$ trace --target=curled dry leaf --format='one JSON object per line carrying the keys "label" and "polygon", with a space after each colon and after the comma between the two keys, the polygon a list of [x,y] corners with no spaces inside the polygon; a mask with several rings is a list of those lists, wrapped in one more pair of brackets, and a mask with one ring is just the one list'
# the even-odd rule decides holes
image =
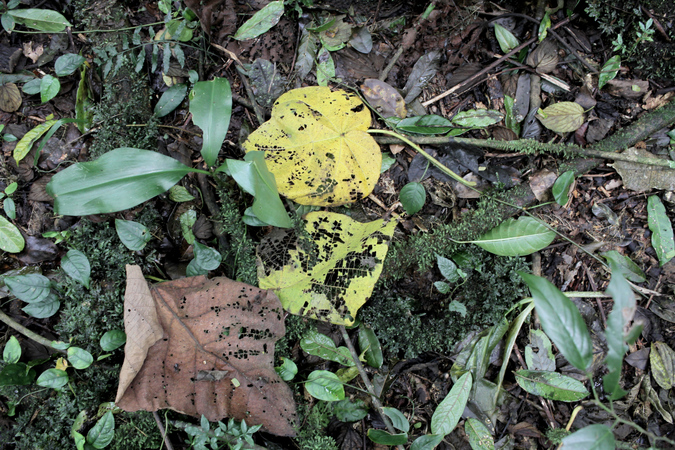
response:
{"label": "curled dry leaf", "polygon": [[197,417],[206,416],[211,422],[228,417],[245,421],[250,425],[261,424],[269,432],[280,435],[294,435],[295,407],[291,391],[275,372],[273,364],[275,342],[285,334],[281,304],[272,292],[221,277],[210,280],[202,276],[180,279],[148,287],[139,266],[127,266],[127,289],[125,295],[125,329],[128,339],[115,404],[126,411],[171,409]]}
{"label": "curled dry leaf", "polygon": [[529,54],[526,60],[527,64],[532,67],[540,73],[547,74],[554,70],[559,60],[556,44],[550,40],[545,40],[537,46],[537,48]]}

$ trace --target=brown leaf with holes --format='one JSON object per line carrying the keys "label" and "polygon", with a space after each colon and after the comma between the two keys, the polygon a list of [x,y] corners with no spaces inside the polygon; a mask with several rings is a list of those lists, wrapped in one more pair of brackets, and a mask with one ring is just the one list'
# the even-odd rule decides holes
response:
{"label": "brown leaf with holes", "polygon": [[282,305],[274,293],[222,277],[211,279],[201,276],[175,280],[148,287],[139,266],[127,266],[127,289],[125,295],[125,326],[127,341],[116,401],[117,406],[127,411],[170,409],[197,417],[205,416],[211,421],[232,418],[245,421],[249,425],[261,424],[270,433],[293,436],[296,408],[290,388],[278,377],[273,367],[274,343],[285,334]]}

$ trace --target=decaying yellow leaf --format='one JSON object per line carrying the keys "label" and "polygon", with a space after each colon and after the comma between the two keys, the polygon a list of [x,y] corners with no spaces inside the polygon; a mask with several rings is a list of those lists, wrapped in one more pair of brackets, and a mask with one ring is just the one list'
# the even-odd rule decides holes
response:
{"label": "decaying yellow leaf", "polygon": [[305,216],[305,228],[314,246],[314,251],[308,251],[298,242],[290,230],[277,229],[262,240],[258,250],[258,272],[260,288],[275,290],[284,309],[293,314],[306,316],[336,324],[352,325],[358,310],[368,299],[380,274],[396,222],[380,220],[367,223],[359,223],[344,215],[327,212],[312,212]]}
{"label": "decaying yellow leaf", "polygon": [[363,95],[373,108],[378,109],[385,118],[396,116],[403,120],[407,114],[405,101],[399,92],[390,85],[377,79],[366,79],[361,87]]}
{"label": "decaying yellow leaf", "polygon": [[265,159],[269,169],[275,176],[279,193],[302,205],[336,206],[357,201],[369,195],[372,191],[379,177],[382,158],[378,143],[366,132],[371,124],[371,114],[356,95],[342,91],[332,91],[326,87],[308,87],[289,91],[281,96],[274,104],[271,118],[250,135],[244,146],[247,152],[257,150],[265,152]]}

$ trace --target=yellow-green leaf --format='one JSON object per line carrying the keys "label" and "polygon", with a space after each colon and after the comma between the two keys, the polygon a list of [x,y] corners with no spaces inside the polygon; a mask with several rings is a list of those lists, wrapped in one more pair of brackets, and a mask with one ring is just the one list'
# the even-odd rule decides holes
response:
{"label": "yellow-green leaf", "polygon": [[12,155],[18,164],[30,151],[34,142],[36,141],[54,125],[58,120],[48,120],[43,123],[35,127],[26,133],[17,144]]}
{"label": "yellow-green leaf", "polygon": [[342,91],[332,91],[326,87],[309,87],[288,91],[274,103],[271,118],[250,135],[244,146],[246,151],[264,151],[268,169],[274,174],[280,193],[298,203],[306,205],[335,206],[358,201],[371,193],[379,177],[382,157],[378,144],[367,132],[371,124],[370,112],[356,95]]}
{"label": "yellow-green leaf", "polygon": [[7,83],[0,86],[0,110],[7,112],[13,112],[18,110],[22,102],[22,97],[20,92],[16,84],[12,83]]}
{"label": "yellow-green leaf", "polygon": [[312,212],[305,216],[305,229],[311,238],[315,251],[307,251],[301,242],[297,242],[289,230],[278,229],[266,236],[258,247],[258,272],[260,289],[273,289],[280,299],[285,310],[297,315],[302,315],[336,324],[352,325],[358,310],[368,299],[379,276],[396,223],[379,220],[367,223],[359,223],[344,215],[328,212]]}
{"label": "yellow-green leaf", "polygon": [[576,131],[584,122],[584,110],[582,106],[574,102],[559,102],[539,111],[536,115],[537,119],[547,128],[555,132],[559,133]]}

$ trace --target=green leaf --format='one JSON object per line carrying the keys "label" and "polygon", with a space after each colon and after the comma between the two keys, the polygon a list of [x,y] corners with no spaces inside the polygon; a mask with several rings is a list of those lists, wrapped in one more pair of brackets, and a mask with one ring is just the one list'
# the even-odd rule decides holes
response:
{"label": "green leaf", "polygon": [[21,348],[20,344],[18,340],[15,336],[10,336],[10,337],[4,348],[3,353],[3,361],[10,364],[14,364],[18,362],[21,356]]}
{"label": "green leaf", "polygon": [[3,13],[0,17],[0,21],[4,30],[8,32],[10,32],[14,30],[15,26],[15,22],[12,16],[6,13]]}
{"label": "green leaf", "polygon": [[284,12],[284,2],[280,0],[268,3],[266,6],[256,13],[239,28],[233,37],[237,40],[246,40],[255,38],[266,32],[278,23]]}
{"label": "green leaf", "polygon": [[35,78],[25,83],[22,88],[23,92],[29,95],[34,95],[40,93],[41,78]]}
{"label": "green leaf", "polygon": [[660,265],[662,266],[675,257],[675,242],[672,225],[664,207],[660,199],[656,196],[650,196],[648,199],[648,222],[649,228],[652,232],[652,245],[658,257]]}
{"label": "green leaf", "polygon": [[77,347],[70,347],[67,351],[68,360],[74,368],[80,370],[88,368],[93,362],[93,356],[87,351],[81,348]]}
{"label": "green leaf", "polygon": [[354,366],[355,364],[348,352],[347,355],[338,349],[331,338],[314,330],[311,330],[304,335],[300,342],[301,348],[306,352],[312,355],[320,357],[327,360],[333,361],[346,366]]}
{"label": "green leaf", "polygon": [[515,372],[516,380],[518,384],[528,393],[552,400],[568,402],[575,402],[587,397],[589,393],[581,382],[571,377],[554,372],[542,371],[519,370]]}
{"label": "green leaf", "polygon": [[393,427],[405,433],[409,433],[410,425],[408,420],[398,409],[390,407],[383,407],[382,412],[389,417],[392,423]]}
{"label": "green leaf", "polygon": [[86,439],[88,444],[97,449],[102,449],[109,445],[113,441],[115,426],[114,417],[111,411],[105,413],[89,431]]}
{"label": "green leaf", "polygon": [[138,222],[119,219],[115,219],[115,226],[117,234],[123,244],[129,249],[133,251],[141,251],[147,244],[151,240],[152,236],[147,228]]}
{"label": "green leaf", "polygon": [[397,161],[388,153],[383,153],[382,157],[382,161],[380,173],[383,173],[390,169]]}
{"label": "green leaf", "polygon": [[610,251],[601,253],[601,255],[610,263],[614,263],[616,271],[632,282],[639,283],[646,281],[646,276],[640,267],[628,257],[620,254],[615,249]]}
{"label": "green leaf", "polygon": [[438,115],[426,115],[424,116],[420,116],[405,118],[399,121],[395,128],[405,132],[423,134],[445,134],[453,128],[455,128],[450,120]]}
{"label": "green leaf", "polygon": [[437,254],[437,261],[438,267],[441,273],[446,280],[451,283],[455,283],[460,280],[461,277],[458,272],[458,268],[456,264],[451,260],[441,256]]}
{"label": "green leaf", "polygon": [[29,274],[23,275],[5,277],[4,281],[6,285],[10,290],[12,294],[21,300],[28,303],[39,302],[45,299],[49,296],[51,288],[51,281],[46,277],[39,274]]}
{"label": "green leaf", "polygon": [[192,231],[192,228],[196,222],[197,216],[196,211],[192,208],[180,215],[179,222],[181,227],[181,231],[184,238],[189,245],[192,245],[195,241],[195,237]]}
{"label": "green leaf", "polygon": [[330,54],[329,50],[322,46],[319,51],[317,55],[316,73],[317,83],[320,86],[327,86],[329,81],[335,77],[335,65],[333,60]]}
{"label": "green leaf", "polygon": [[612,431],[608,426],[601,424],[594,424],[586,427],[562,439],[562,449],[569,450],[615,450],[616,446],[615,439]]}
{"label": "green leaf", "polygon": [[13,220],[16,219],[16,208],[15,203],[12,198],[5,198],[3,202],[3,208],[8,217]]}
{"label": "green leaf", "polygon": [[22,24],[29,28],[46,32],[61,32],[68,26],[73,26],[65,18],[63,15],[55,11],[42,9],[14,9],[16,10],[11,10],[6,13],[12,17],[16,23]]}
{"label": "green leaf", "polygon": [[36,372],[24,363],[17,363],[13,364],[7,364],[0,372],[0,386],[7,386],[28,385],[32,384],[36,376]]}
{"label": "green leaf", "polygon": [[115,329],[117,330],[108,330],[100,339],[100,346],[104,351],[109,352],[114,350],[120,347],[126,343],[126,335],[124,331]]}
{"label": "green leaf", "polygon": [[569,191],[574,181],[574,175],[575,175],[573,171],[567,171],[559,176],[555,182],[552,188],[552,193],[556,202],[561,206],[565,206],[569,200]]}
{"label": "green leaf", "polygon": [[59,77],[68,76],[72,74],[84,63],[86,59],[82,56],[77,54],[72,53],[68,53],[61,56],[57,59],[54,66],[56,75]]}
{"label": "green leaf", "polygon": [[164,192],[179,181],[187,173],[195,171],[172,158],[155,152],[133,148],[118,148],[107,153],[94,161],[76,164],[56,174],[47,185],[47,193],[55,199],[54,208],[57,214],[74,216],[109,213],[131,208]]}
{"label": "green leaf", "polygon": [[60,82],[57,78],[50,75],[45,75],[41,80],[40,86],[41,102],[45,103],[54,98],[59,93],[60,89]]}
{"label": "green leaf", "polygon": [[598,77],[598,90],[601,90],[607,82],[615,78],[620,68],[621,60],[620,55],[615,55],[606,61],[601,70]]}
{"label": "green leaf", "polygon": [[432,434],[428,435],[424,435],[417,438],[411,445],[410,450],[433,450],[436,446],[442,442],[444,436]]}
{"label": "green leaf", "polygon": [[468,313],[467,307],[463,304],[456,300],[452,300],[448,306],[448,311],[451,312],[455,312],[459,313],[462,317],[466,317]]}
{"label": "green leaf", "polygon": [[445,398],[441,402],[432,415],[431,426],[432,433],[444,436],[453,431],[460,419],[462,415],[470,393],[472,385],[472,377],[469,371],[459,378]]}
{"label": "green leaf", "polygon": [[367,433],[369,439],[374,442],[380,444],[392,446],[395,445],[403,445],[407,443],[408,437],[407,433],[391,434],[385,430],[375,429],[369,429]]}
{"label": "green leaf", "polygon": [[345,398],[345,394],[343,385],[335,374],[331,372],[323,370],[318,370],[311,372],[305,385],[306,388],[310,395],[320,400],[331,401],[343,400]]}
{"label": "green leaf", "polygon": [[547,11],[541,21],[539,25],[538,32],[538,41],[541,42],[546,38],[548,31],[549,30],[551,26],[550,11]]}
{"label": "green leaf", "polygon": [[465,128],[484,128],[497,123],[504,119],[504,115],[498,111],[492,110],[485,110],[481,109],[479,110],[472,110],[462,111],[458,113],[452,118],[452,122],[455,126]]}
{"label": "green leaf", "polygon": [[365,324],[361,324],[359,328],[358,337],[358,341],[360,350],[364,355],[367,364],[375,368],[380,368],[383,363],[383,357],[382,348],[378,339],[373,330]]}
{"label": "green leaf", "polygon": [[0,250],[10,253],[19,253],[24,249],[25,243],[23,236],[17,227],[6,219],[4,216],[0,216]]}
{"label": "green leaf", "polygon": [[579,370],[584,371],[589,368],[592,361],[592,342],[586,325],[578,310],[571,300],[558,290],[554,285],[544,278],[521,272],[518,272],[530,289],[543,329],[570,363]]}
{"label": "green leaf", "polygon": [[584,110],[582,106],[574,102],[559,102],[539,111],[536,115],[537,119],[547,128],[557,133],[572,132],[577,130],[584,122]]}
{"label": "green leaf", "polygon": [[217,157],[228,130],[232,111],[232,96],[229,81],[224,78],[215,78],[214,80],[196,83],[190,97],[190,112],[192,116],[193,123],[203,130],[203,141],[201,153],[208,166],[214,166],[217,161]]}
{"label": "green leaf", "polygon": [[465,424],[465,433],[467,434],[472,450],[494,450],[495,448],[493,437],[486,426],[480,421],[474,418],[468,418]]}
{"label": "green leaf", "polygon": [[421,210],[425,203],[426,197],[426,192],[424,186],[418,182],[410,182],[402,188],[399,195],[400,201],[407,214],[412,215]]}
{"label": "green leaf", "polygon": [[78,122],[77,125],[81,133],[87,132],[92,127],[94,113],[93,109],[94,105],[93,96],[88,78],[88,74],[92,70],[88,63],[85,63],[80,72],[80,78],[76,95],[75,111]]}
{"label": "green leaf", "polygon": [[68,383],[68,376],[66,372],[61,369],[48,369],[41,374],[36,381],[36,384],[43,387],[47,387],[51,388],[58,389],[62,387]]}
{"label": "green leaf", "polygon": [[652,374],[658,385],[663,389],[668,390],[675,385],[675,353],[665,342],[654,342],[651,344],[650,363]]}
{"label": "green leaf", "polygon": [[56,123],[56,120],[48,120],[43,123],[35,127],[26,133],[17,144],[13,152],[13,156],[17,164],[30,152],[32,145]]}
{"label": "green leaf", "polygon": [[471,242],[491,253],[502,256],[525,256],[540,250],[546,247],[554,240],[556,235],[554,231],[550,229],[536,219],[526,216],[522,216],[517,220],[510,218],[497,227],[483,235],[479,240]]}
{"label": "green leaf", "polygon": [[368,414],[366,405],[364,401],[359,399],[352,401],[348,399],[345,399],[333,404],[333,412],[340,421],[345,422],[355,422],[364,418]]}
{"label": "green leaf", "polygon": [[155,106],[154,112],[157,117],[163,117],[165,116],[177,108],[183,101],[187,93],[188,86],[184,82],[179,84],[175,84],[164,92]]}
{"label": "green leaf", "polygon": [[194,276],[198,274],[207,274],[208,271],[217,269],[220,265],[222,261],[222,256],[218,251],[214,249],[194,241],[194,258],[188,266],[187,276]]}
{"label": "green leaf", "polygon": [[290,381],[294,378],[298,371],[297,365],[290,359],[285,357],[281,357],[282,361],[282,366],[276,366],[275,369],[276,373],[280,376],[282,380],[286,381]]}
{"label": "green leaf", "polygon": [[61,261],[61,268],[72,278],[88,288],[90,287],[90,279],[91,267],[88,258],[80,251],[73,249],[68,251]]}
{"label": "green leaf", "polygon": [[304,28],[297,52],[297,56],[295,66],[295,70],[297,77],[301,81],[310,73],[317,55],[317,50],[319,41],[315,34],[310,33]]}
{"label": "green leaf", "polygon": [[35,318],[40,318],[38,319],[47,318],[53,316],[58,310],[60,306],[60,302],[58,298],[52,293],[50,293],[47,298],[41,301],[30,303],[22,309],[26,313]]}
{"label": "green leaf", "polygon": [[503,53],[508,53],[519,45],[518,39],[508,30],[496,22],[494,25],[495,31],[495,36],[498,42]]}
{"label": "green leaf", "polygon": [[191,201],[195,199],[184,186],[179,185],[175,185],[169,189],[169,197],[172,201],[177,202],[186,202]]}

